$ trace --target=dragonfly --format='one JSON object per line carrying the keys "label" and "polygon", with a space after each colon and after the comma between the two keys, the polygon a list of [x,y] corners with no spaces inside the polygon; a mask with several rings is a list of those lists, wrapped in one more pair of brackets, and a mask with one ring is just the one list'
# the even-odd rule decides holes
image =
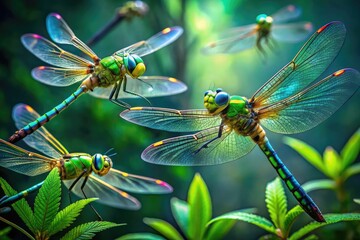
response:
{"label": "dragonfly", "polygon": [[347,101],[356,91],[360,85],[360,75],[357,70],[349,68],[339,70],[317,82],[316,80],[332,62],[337,55],[344,41],[346,30],[344,24],[340,22],[330,22],[319,29],[312,35],[293,59],[281,69],[261,87],[249,99],[243,96],[231,95],[221,89],[205,91],[204,102],[205,109],[182,110],[148,107],[134,107],[122,112],[120,116],[125,119],[136,124],[156,129],[177,132],[197,132],[192,134],[166,139],[152,144],[143,151],[141,156],[143,160],[154,164],[189,166],[200,165],[211,165],[224,163],[238,159],[247,154],[257,145],[265,155],[285,184],[307,214],[317,221],[324,222],[325,220],[319,208],[280,159],[270,142],[263,127],[274,132],[284,134],[291,134],[303,132],[316,126],[329,117]]}
{"label": "dragonfly", "polygon": [[288,5],[272,15],[261,14],[256,17],[256,23],[239,27],[229,29],[221,34],[219,39],[208,44],[202,49],[205,54],[211,54],[234,53],[255,47],[262,53],[265,54],[263,46],[264,42],[269,48],[273,48],[272,40],[287,42],[298,42],[306,39],[313,31],[313,25],[309,22],[286,23],[297,18],[301,15],[301,10],[299,7],[292,5]]}
{"label": "dragonfly", "polygon": [[[43,126],[31,135],[24,139],[26,144],[42,153],[40,154],[25,150],[0,138],[0,166],[24,175],[31,176],[36,176],[50,171],[55,168],[58,168],[62,181],[69,190],[69,197],[71,192],[78,196],[87,198],[92,197],[99,198],[99,202],[106,205],[117,208],[133,210],[138,210],[141,206],[140,202],[125,191],[136,193],[149,194],[162,194],[172,192],[172,187],[167,183],[161,180],[132,174],[118,170],[112,167],[113,163],[109,155],[97,153],[93,155],[86,153],[69,153],[65,147]],[[25,104],[17,104],[13,110],[13,117],[16,125],[19,126],[27,122],[38,118],[39,114],[31,107]],[[13,196],[5,196],[0,199],[0,206],[11,204],[37,190],[44,184],[41,182]],[[101,218],[93,207],[96,214]]]}
{"label": "dragonfly", "polygon": [[48,85],[63,87],[82,81],[78,89],[61,103],[34,121],[24,126],[9,138],[9,142],[14,143],[35,131],[40,127],[45,124],[67,108],[79,97],[87,92],[96,97],[101,98],[106,98],[120,106],[129,108],[129,105],[118,98],[126,98],[141,97],[147,100],[146,97],[156,97],[177,94],[183,92],[187,89],[186,85],[180,81],[171,77],[157,76],[142,76],[146,69],[146,66],[141,57],[154,52],[173,42],[182,34],[183,30],[181,27],[174,27],[166,28],[145,41],[141,41],[115,52],[113,55],[100,59],[88,46],[75,36],[73,32],[61,16],[56,13],[52,13],[47,16],[46,23],[48,32],[53,41],[60,44],[69,44],[79,49],[86,55],[91,58],[91,61],[66,51],[62,49],[52,42],[43,37],[36,34],[26,34],[21,37],[21,41],[26,48],[37,57],[47,63],[57,67],[43,66],[32,69],[32,76],[37,80]]}

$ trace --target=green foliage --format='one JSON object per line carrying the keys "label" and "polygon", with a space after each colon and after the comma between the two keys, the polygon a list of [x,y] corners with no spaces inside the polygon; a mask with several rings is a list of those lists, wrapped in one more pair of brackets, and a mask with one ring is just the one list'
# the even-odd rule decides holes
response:
{"label": "green foliage", "polygon": [[161,236],[149,233],[136,233],[132,234],[127,234],[118,238],[114,239],[117,240],[165,240],[165,238],[161,237]]}
{"label": "green foliage", "polygon": [[63,240],[81,240],[92,239],[95,235],[95,233],[97,233],[107,229],[123,225],[124,224],[118,224],[110,222],[104,221],[93,221],[95,222],[90,222],[83,224],[80,225],[74,228],[64,235],[65,236],[60,239]]}
{"label": "green foliage", "polygon": [[284,223],[285,216],[287,211],[287,201],[285,193],[283,188],[280,182],[281,181],[278,177],[274,181],[269,183],[266,188],[265,199],[266,204],[269,211],[270,217],[273,223],[274,223],[277,228],[284,229],[283,223]]}
{"label": "green foliage", "polygon": [[12,239],[7,236],[7,235],[11,230],[12,229],[9,225],[9,227],[4,228],[0,230],[0,240],[10,240]]}
{"label": "green foliage", "polygon": [[150,218],[144,218],[144,223],[151,227],[160,233],[168,239],[179,240],[183,239],[179,232],[169,223],[165,221],[160,219]]}
{"label": "green foliage", "polygon": [[189,227],[189,206],[187,202],[176,198],[172,198],[171,201],[171,208],[173,216],[177,224],[185,235],[185,236],[189,237],[189,233],[187,227],[188,225]]}

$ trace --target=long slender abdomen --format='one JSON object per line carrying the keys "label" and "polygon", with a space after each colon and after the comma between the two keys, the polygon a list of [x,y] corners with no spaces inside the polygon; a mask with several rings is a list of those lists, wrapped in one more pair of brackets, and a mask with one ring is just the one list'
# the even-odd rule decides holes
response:
{"label": "long slender abdomen", "polygon": [[81,86],[73,93],[61,103],[34,121],[25,126],[21,129],[17,131],[10,137],[8,141],[12,143],[14,143],[22,139],[28,135],[35,131],[39,128],[44,125],[59,114],[64,110],[80,96],[87,91],[87,87],[85,86]]}
{"label": "long slender abdomen", "polygon": [[265,136],[263,143],[258,145],[263,152],[264,152],[271,164],[275,169],[280,177],[285,183],[288,188],[304,210],[307,213],[315,220],[319,222],[326,222],[320,210],[315,203],[311,198],[305,191],[298,182],[292,174],[283,163],[274,150],[270,144],[267,138]]}
{"label": "long slender abdomen", "polygon": [[36,191],[43,185],[44,181],[41,182],[31,187],[16,194],[12,196],[6,196],[0,199],[0,206],[13,204],[14,203],[19,200],[26,197],[29,194]]}

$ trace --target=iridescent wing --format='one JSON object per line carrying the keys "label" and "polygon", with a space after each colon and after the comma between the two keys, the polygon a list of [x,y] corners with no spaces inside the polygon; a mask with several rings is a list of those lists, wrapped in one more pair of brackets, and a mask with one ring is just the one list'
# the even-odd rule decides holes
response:
{"label": "iridescent wing", "polygon": [[166,139],[153,144],[147,147],[143,152],[141,156],[143,160],[152,163],[166,165],[192,166],[201,165],[212,165],[224,163],[238,159],[251,151],[255,145],[255,144],[250,137],[246,137],[239,135],[226,126],[224,126],[222,136],[210,143],[206,148],[202,146],[218,136],[219,127],[214,127],[197,133],[192,135],[188,135]]}
{"label": "iridescent wing", "polygon": [[117,188],[127,191],[135,193],[146,193],[150,194],[155,193],[169,193],[173,190],[171,186],[165,182],[160,180],[142,176],[136,175],[131,174],[124,172],[111,168],[109,172],[105,175],[98,178],[101,180]]}
{"label": "iridescent wing", "polygon": [[212,42],[205,46],[202,50],[203,53],[208,54],[232,53],[248,49],[254,46],[256,42],[257,36],[258,28],[256,24],[252,24],[250,25],[244,26],[236,28],[230,29],[226,31],[220,35],[219,40]]}
{"label": "iridescent wing", "polygon": [[169,27],[164,29],[160,32],[151,37],[145,41],[141,41],[130,46],[120,50],[114,53],[116,55],[127,53],[135,54],[141,57],[152,53],[168,45],[178,39],[183,32],[183,28],[176,26],[174,27]]}
{"label": "iridescent wing", "polygon": [[134,107],[123,111],[120,115],[122,118],[130,122],[143,126],[155,129],[164,130],[174,132],[193,132],[202,130],[210,128],[215,126],[219,126],[221,122],[221,118],[218,116],[213,116],[209,115],[207,110],[179,110],[163,108],[143,107]]}
{"label": "iridescent wing", "polygon": [[287,64],[260,88],[253,96],[250,100],[250,102],[255,109],[270,105],[295,94],[303,89],[318,77],[327,68],[337,55],[344,41],[346,30],[342,22],[331,22],[322,27],[313,34],[301,49],[292,61]]}
{"label": "iridescent wing", "polygon": [[[112,207],[124,209],[135,210],[140,209],[141,205],[139,201],[125,192],[118,189],[112,186],[101,179],[92,174],[93,175],[89,175],[88,179],[83,189],[85,193],[87,198],[99,198],[99,203],[107,205]],[[81,198],[84,198],[84,194],[82,193],[81,186],[84,180],[81,179],[77,184],[73,187],[72,192]],[[64,180],[63,183],[69,189],[74,180]]]}
{"label": "iridescent wing", "polygon": [[[48,156],[56,159],[61,157],[65,154],[68,154],[68,152],[62,144],[50,133],[43,126],[36,131],[24,138],[25,143],[31,147],[39,151]],[[33,108],[28,105],[24,104],[18,104],[13,108],[12,117],[17,128],[20,129],[24,126],[33,121],[39,118],[40,116]]]}
{"label": "iridescent wing", "polygon": [[57,43],[64,44],[68,44],[72,45],[80,50],[85,54],[87,55],[96,62],[99,61],[99,57],[83,42],[79,39],[76,36],[64,20],[59,14],[55,13],[52,13],[47,16],[46,22],[47,30],[52,40]]}
{"label": "iridescent wing", "polygon": [[309,22],[298,22],[300,23],[296,23],[278,24],[273,26],[271,30],[271,36],[276,40],[286,42],[298,42],[303,40],[309,36],[312,33],[313,29],[313,25]]}
{"label": "iridescent wing", "polygon": [[283,100],[268,106],[259,109],[259,118],[262,125],[272,131],[285,134],[290,134],[302,132],[311,129],[329,117],[343,105],[357,90],[360,86],[360,73],[353,69],[343,69],[336,72],[298,93]]}
{"label": "iridescent wing", "polygon": [[[138,79],[134,79],[129,76],[127,76],[126,90],[129,91],[134,92],[144,97],[156,97],[172,95],[181,93],[187,90],[187,86],[182,82],[176,79],[171,77],[157,76],[143,76]],[[108,99],[113,89],[113,85],[105,88],[96,88],[89,94],[99,98],[103,98]],[[134,98],[139,98],[138,96],[124,92],[125,91],[119,91],[119,99]]]}
{"label": "iridescent wing", "polygon": [[273,23],[281,23],[296,19],[297,18],[301,15],[301,9],[298,7],[294,5],[289,5],[281,9],[275,13],[270,16],[273,18]]}

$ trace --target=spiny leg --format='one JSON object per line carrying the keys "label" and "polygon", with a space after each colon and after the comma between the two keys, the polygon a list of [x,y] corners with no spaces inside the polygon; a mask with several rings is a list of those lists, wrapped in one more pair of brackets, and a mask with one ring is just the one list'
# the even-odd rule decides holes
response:
{"label": "spiny leg", "polygon": [[[118,96],[120,88],[120,84],[117,82],[115,82],[114,86],[110,94],[109,99],[111,102],[115,104],[125,108],[130,109],[131,107],[130,105],[118,99]],[[115,98],[114,96],[115,94]]]}
{"label": "spiny leg", "polygon": [[72,202],[71,195],[71,191],[73,188],[77,183],[84,175],[87,171],[86,170],[85,168],[83,171],[75,180],[71,185],[69,188],[68,194],[70,202],[71,204]]}
{"label": "spiny leg", "polygon": [[[83,190],[88,179],[88,175],[87,178],[86,176],[81,186],[81,190],[86,200],[88,198],[85,193],[84,190]],[[90,206],[97,216],[100,221],[102,221],[103,220],[99,213],[98,213],[91,203],[89,203]]]}
{"label": "spiny leg", "polygon": [[200,150],[205,149],[203,148],[208,148],[208,145],[214,141],[220,138],[221,138],[223,129],[223,125],[222,122],[219,128],[218,135],[212,139],[203,144],[199,149],[194,152],[194,154],[196,154],[200,152]]}
{"label": "spiny leg", "polygon": [[[137,96],[143,99],[148,102],[150,106],[152,105],[150,101],[146,98],[141,95],[131,91],[126,90],[127,82],[127,80],[126,75],[123,81],[123,91],[130,94]],[[136,79],[139,80],[141,79]],[[144,82],[143,80],[142,82]]]}

